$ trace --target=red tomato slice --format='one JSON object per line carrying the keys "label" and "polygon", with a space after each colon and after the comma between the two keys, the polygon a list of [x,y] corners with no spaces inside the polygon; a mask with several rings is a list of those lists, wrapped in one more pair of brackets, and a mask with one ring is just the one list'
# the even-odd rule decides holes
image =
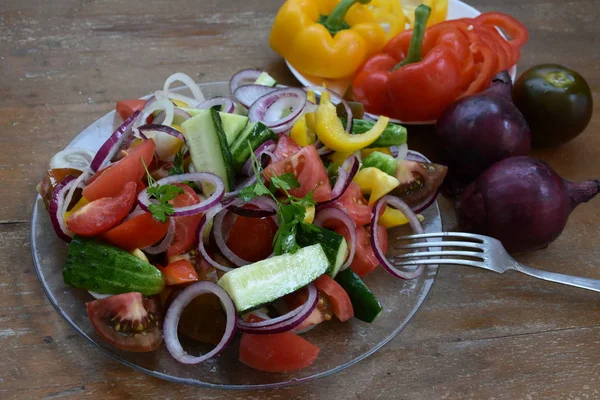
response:
{"label": "red tomato slice", "polygon": [[369,224],[371,220],[372,208],[364,197],[358,184],[352,181],[345,192],[333,203],[335,208],[345,211],[350,216],[357,226],[363,226]]}
{"label": "red tomato slice", "polygon": [[178,285],[180,284],[194,282],[198,280],[198,275],[192,264],[188,260],[183,259],[176,261],[169,264],[164,268],[159,268],[163,274],[165,280],[165,284],[169,286]]}
{"label": "red tomato slice", "polygon": [[268,257],[273,252],[273,240],[278,229],[277,225],[272,218],[253,218],[241,216],[237,216],[235,221],[231,227],[227,241],[227,246],[238,256],[245,260],[253,262],[259,261]]}
{"label": "red tomato slice", "polygon": [[119,114],[124,121],[131,116],[135,111],[141,111],[144,107],[146,103],[146,100],[136,99],[128,99],[126,100],[122,100],[118,102],[117,101],[116,110]]}
{"label": "red tomato slice", "polygon": [[354,317],[353,307],[350,299],[345,290],[333,279],[327,275],[321,275],[314,283],[318,290],[325,293],[329,299],[333,312],[338,319],[342,322],[344,322]]}
{"label": "red tomato slice", "polygon": [[288,136],[284,134],[280,134],[276,148],[274,152],[276,159],[281,160],[285,158],[288,158],[302,150],[302,147],[298,145],[295,141]]}
{"label": "red tomato slice", "polygon": [[265,168],[264,174],[267,180],[271,176],[277,176],[286,173],[293,173],[300,183],[300,187],[288,191],[292,196],[299,197],[303,197],[313,190],[315,201],[320,202],[330,200],[332,196],[332,190],[326,170],[314,146],[307,146],[293,156],[271,164]]}
{"label": "red tomato slice", "polygon": [[147,140],[135,147],[134,147],[128,155],[108,168],[97,173],[90,182],[83,190],[82,195],[89,201],[93,201],[100,198],[107,197],[113,197],[120,192],[126,183],[131,182],[136,182],[144,176],[145,171],[142,159],[147,166],[152,160],[156,147],[153,140]]}
{"label": "red tomato slice", "polygon": [[118,225],[128,214],[132,207],[136,198],[136,184],[133,182],[127,182],[117,197],[106,197],[90,202],[69,216],[66,222],[70,230],[79,235],[84,236],[96,236]]}
{"label": "red tomato slice", "polygon": [[292,332],[285,332],[283,333],[267,335],[247,334],[243,334],[240,342],[239,357],[240,361],[250,367],[261,371],[272,372],[289,372],[298,370],[310,366],[318,356],[320,349],[305,339]]}
{"label": "red tomato slice", "polygon": [[[167,255],[168,257],[183,253],[191,247],[196,242],[196,231],[202,218],[203,214],[196,214],[196,215],[180,217],[174,217],[176,226],[175,231],[175,235],[172,243],[167,250]],[[189,185],[181,184],[175,185],[178,186],[184,190],[184,193],[177,196],[172,203],[175,208],[193,205],[200,203],[200,198]]]}
{"label": "red tomato slice", "polygon": [[168,222],[163,223],[157,220],[149,213],[144,213],[126,221],[106,232],[102,236],[102,238],[113,245],[128,251],[140,248],[141,249],[150,246],[159,241],[165,236],[168,230],[169,226]]}
{"label": "red tomato slice", "polygon": [[[379,264],[379,262],[373,251],[370,241],[370,227],[357,227],[356,232],[356,238],[357,240],[355,256],[350,268],[357,274],[362,277],[373,271]],[[378,233],[381,247],[384,253],[386,253],[388,248],[388,239],[387,230],[382,226],[378,224]],[[336,232],[343,235],[349,243],[350,240],[349,233],[344,225],[336,229]]]}
{"label": "red tomato slice", "polygon": [[[158,314],[159,306],[155,300],[146,299],[139,293],[125,293],[86,303],[89,318],[97,333],[103,340],[120,349],[133,352],[150,352],[159,347],[162,341],[162,335],[157,323],[161,319]],[[151,313],[154,318],[147,318]]]}

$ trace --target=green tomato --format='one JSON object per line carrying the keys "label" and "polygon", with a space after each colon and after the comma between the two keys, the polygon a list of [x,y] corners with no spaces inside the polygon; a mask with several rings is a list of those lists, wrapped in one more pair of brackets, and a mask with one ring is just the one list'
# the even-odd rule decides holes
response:
{"label": "green tomato", "polygon": [[552,147],[561,145],[575,138],[585,130],[592,116],[593,102],[590,87],[584,78],[577,72],[557,64],[542,64],[531,68],[522,73],[516,82],[513,91],[513,101],[524,116],[530,128],[532,136],[532,147]]}

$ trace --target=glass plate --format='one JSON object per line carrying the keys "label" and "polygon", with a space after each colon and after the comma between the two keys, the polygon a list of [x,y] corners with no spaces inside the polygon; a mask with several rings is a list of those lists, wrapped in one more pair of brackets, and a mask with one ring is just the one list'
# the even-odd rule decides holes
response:
{"label": "glass plate", "polygon": [[[327,376],[344,369],[372,354],[396,336],[406,325],[422,303],[433,284],[437,270],[436,266],[430,266],[422,277],[411,281],[393,279],[380,267],[364,280],[385,307],[382,314],[372,325],[355,319],[345,323],[334,321],[322,324],[303,336],[322,350],[315,363],[306,369],[291,373],[267,373],[254,370],[238,361],[238,349],[239,337],[219,356],[199,365],[191,366],[180,364],[171,357],[164,346],[151,353],[129,353],[112,347],[98,337],[88,319],[85,303],[94,299],[85,291],[67,286],[62,280],[62,266],[66,257],[67,245],[56,237],[42,200],[38,195],[33,211],[31,223],[31,235],[32,253],[37,274],[50,301],[57,310],[81,335],[120,362],[153,376],[170,381],[200,386],[227,389],[261,389],[287,386]],[[120,122],[118,115],[112,111],[92,124],[71,141],[67,147],[80,147],[97,150]],[[424,227],[427,232],[440,232],[442,227],[439,209],[436,203],[423,213],[425,217]],[[200,85],[208,98],[229,93],[228,84],[221,82]],[[192,354],[208,351],[200,343],[188,342],[182,337],[183,346]],[[394,253],[394,242],[392,238],[410,231],[401,229],[390,232],[390,256]]]}

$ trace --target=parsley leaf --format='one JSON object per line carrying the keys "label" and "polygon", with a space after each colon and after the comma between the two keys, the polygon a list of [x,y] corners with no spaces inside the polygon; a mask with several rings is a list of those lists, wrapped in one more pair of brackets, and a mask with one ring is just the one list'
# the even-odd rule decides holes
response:
{"label": "parsley leaf", "polygon": [[183,189],[177,186],[168,184],[164,185],[157,185],[156,182],[149,173],[146,164],[142,161],[148,177],[149,186],[146,190],[149,197],[156,199],[159,203],[152,203],[147,207],[155,219],[161,222],[167,222],[167,215],[172,215],[174,211],[174,206],[168,202],[172,200],[180,194],[184,193]]}
{"label": "parsley leaf", "polygon": [[183,148],[176,153],[173,163],[173,165],[169,171],[169,175],[174,175],[183,174],[185,173],[184,164],[184,153],[185,155]]}

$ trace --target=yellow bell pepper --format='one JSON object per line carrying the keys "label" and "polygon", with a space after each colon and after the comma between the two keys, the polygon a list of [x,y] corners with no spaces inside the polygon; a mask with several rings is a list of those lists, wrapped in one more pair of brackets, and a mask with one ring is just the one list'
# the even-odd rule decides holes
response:
{"label": "yellow bell pepper", "polygon": [[314,131],[309,128],[307,122],[306,114],[299,117],[294,124],[291,130],[290,137],[299,145],[303,147],[313,144],[316,140],[316,136]]}
{"label": "yellow bell pepper", "polygon": [[339,167],[340,167],[349,156],[353,154],[354,153],[348,152],[334,152],[328,156],[328,159],[333,163]]}
{"label": "yellow bell pepper", "polygon": [[398,0],[372,0],[372,1],[359,9],[355,10],[356,17],[364,21],[375,21],[383,28],[386,35],[386,40],[388,41],[406,28],[406,17],[400,1]]}
{"label": "yellow bell pepper", "polygon": [[369,10],[364,10],[364,4],[368,4],[371,0],[287,0],[280,9],[275,19],[270,36],[270,47],[302,73],[325,78],[338,79],[352,76],[366,59],[382,50],[386,42],[386,32],[373,18]]}
{"label": "yellow bell pepper", "polygon": [[[407,224],[408,220],[402,212],[396,209],[390,207],[386,207],[385,211],[379,218],[378,223],[388,229]],[[424,221],[424,217],[419,214],[417,216],[420,221]]]}
{"label": "yellow bell pepper", "polygon": [[361,187],[361,192],[365,195],[370,195],[369,200],[369,204],[372,204],[385,195],[389,193],[395,188],[399,186],[400,182],[396,178],[389,175],[377,168],[370,167],[360,170],[353,180]]}
{"label": "yellow bell pepper", "polygon": [[65,222],[73,213],[89,203],[89,202],[86,198],[82,196],[78,202],[74,205],[72,209],[66,212],[65,213],[64,218]]}
{"label": "yellow bell pepper", "polygon": [[368,148],[361,150],[361,156],[363,159],[365,158],[374,152],[378,152],[389,155],[393,155],[389,147],[383,147],[381,148]]}
{"label": "yellow bell pepper", "polygon": [[305,216],[303,220],[304,223],[311,224],[313,223],[315,215],[315,206],[312,206],[305,209]]}
{"label": "yellow bell pepper", "polygon": [[414,14],[415,8],[421,4],[427,5],[432,9],[427,23],[427,27],[446,20],[448,11],[448,0],[402,0],[402,6],[406,19],[412,29],[414,26]]}
{"label": "yellow bell pepper", "polygon": [[346,132],[344,127],[337,114],[336,108],[330,101],[328,93],[323,93],[321,97],[321,101],[317,109],[317,120],[316,131],[318,138],[322,141],[324,145],[333,150],[339,152],[351,153],[365,148],[379,138],[389,122],[389,118],[381,115],[374,126],[368,131],[362,134],[356,135]]}

